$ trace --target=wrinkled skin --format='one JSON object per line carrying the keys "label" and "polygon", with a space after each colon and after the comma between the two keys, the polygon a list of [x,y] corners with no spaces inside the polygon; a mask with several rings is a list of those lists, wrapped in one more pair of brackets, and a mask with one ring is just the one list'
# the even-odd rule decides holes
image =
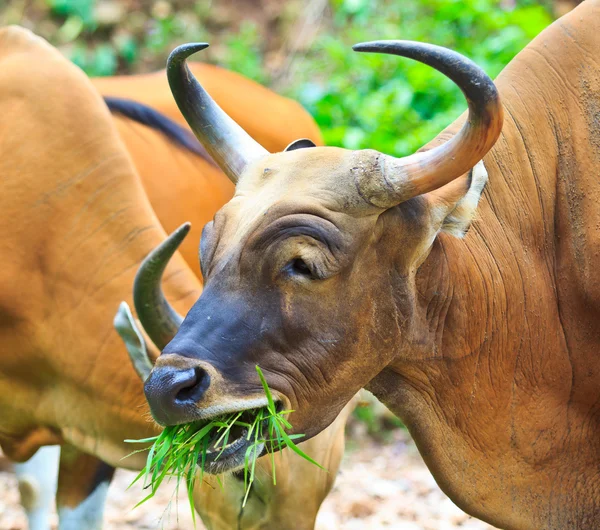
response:
{"label": "wrinkled skin", "polygon": [[[160,224],[170,227],[188,219],[200,226],[234,191],[222,172],[164,138],[163,134],[118,116],[111,116],[89,80],[47,43],[20,28],[0,28],[0,106],[4,134],[0,134],[3,191],[0,195],[2,269],[0,273],[0,409],[0,446],[13,461],[27,460],[42,445],[62,443],[57,502],[62,524],[69,519],[70,528],[82,528],[86,501],[101,502],[94,494],[106,488],[115,466],[140,469],[146,457],[121,459],[133,449],[122,440],[150,436],[158,429],[149,419],[141,382],[128,361],[124,346],[113,328],[113,317],[121,299],[130,299],[133,276],[140,262],[165,236]],[[289,521],[303,521],[302,528],[311,528],[320,505],[332,485],[343,450],[343,429],[350,406],[329,429],[303,447],[331,471],[324,472],[284,453],[275,457],[281,489],[274,491],[266,480],[257,495],[251,494],[241,528],[289,528]],[[237,520],[240,505],[231,505],[229,495],[238,496],[244,485],[231,476],[227,492],[202,484],[196,493],[196,505],[208,525],[218,525],[223,520]],[[183,313],[201,293],[200,282],[179,256],[167,272],[165,291]],[[298,115],[299,123],[308,116],[295,105],[261,88],[259,105],[277,104],[284,115]],[[127,96],[116,81],[97,83],[106,94]],[[197,267],[197,248],[183,248],[183,257]],[[320,139],[313,122],[309,121],[303,135]],[[272,132],[257,126],[258,138],[267,142]],[[279,134],[280,150],[296,137]],[[271,462],[260,460],[257,468],[266,474]],[[161,92],[163,98],[175,107],[167,90]],[[160,225],[144,191],[157,208]],[[282,487],[292,481],[297,488]],[[264,519],[267,512],[274,522]]]}
{"label": "wrinkled skin", "polygon": [[[201,359],[212,378],[212,386],[202,400],[203,414],[210,414],[214,394],[215,405],[222,402],[224,396],[217,389],[222,383],[235,411],[240,402],[263,395],[260,385],[253,373],[256,362],[270,374],[269,382],[296,412],[293,416],[294,425],[312,435],[326,427],[346,403],[361,387],[360,382],[348,385],[353,372],[359,371],[371,379],[391,358],[383,355],[385,342],[392,339],[392,334],[371,334],[361,319],[372,312],[374,296],[364,296],[372,289],[377,289],[389,272],[378,265],[384,256],[363,251],[376,239],[389,237],[389,231],[378,225],[378,215],[369,215],[358,218],[345,212],[337,204],[338,198],[332,194],[329,203],[318,200],[325,186],[320,175],[324,163],[329,164],[328,181],[341,186],[355,160],[344,161],[347,151],[335,148],[315,148],[271,156],[239,183],[235,197],[217,215],[214,223],[205,228],[202,244],[202,264],[206,281],[204,294],[188,314],[176,338],[165,348],[157,366],[170,362],[169,353],[193,358],[200,347],[205,352]],[[289,264],[298,257],[303,259],[324,279],[313,280],[295,272]],[[378,296],[377,304],[383,314],[393,314],[391,299]],[[355,351],[373,351],[358,365]],[[364,258],[358,263],[348,258],[357,254]],[[282,181],[286,183],[285,196],[281,196]],[[315,415],[313,406],[326,412]],[[395,247],[388,242],[385,247],[392,251]],[[322,391],[315,395],[314,384]],[[258,184],[251,179],[258,174]],[[301,163],[302,173],[295,170]],[[277,196],[275,205],[269,200]]]}
{"label": "wrinkled skin", "polygon": [[[314,435],[324,429],[358,389],[367,386],[407,424],[437,482],[462,509],[497,526],[514,529],[596,529],[600,520],[600,384],[600,333],[598,255],[600,138],[600,0],[589,0],[537,37],[496,80],[508,116],[500,139],[484,159],[490,180],[479,206],[476,187],[485,183],[474,173],[384,211],[364,202],[359,185],[376,173],[377,154],[329,148],[304,149],[269,156],[244,170],[234,197],[205,229],[201,246],[205,291],[157,362],[153,377],[167,366],[192,367],[211,383],[193,408],[165,420],[172,422],[244,408],[261,394],[253,366],[259,363],[277,397],[296,411],[289,419],[296,430]],[[431,144],[438,144],[458,131],[462,118]],[[474,215],[477,219],[464,239],[453,237],[467,230]],[[149,401],[157,389],[145,384]]]}

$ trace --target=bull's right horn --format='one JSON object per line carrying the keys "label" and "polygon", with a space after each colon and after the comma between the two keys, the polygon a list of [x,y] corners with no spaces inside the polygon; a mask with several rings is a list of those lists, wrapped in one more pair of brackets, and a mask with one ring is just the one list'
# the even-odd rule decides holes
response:
{"label": "bull's right horn", "polygon": [[139,268],[134,281],[133,295],[134,305],[140,322],[149,337],[161,351],[175,335],[184,318],[176,312],[166,299],[161,287],[162,275],[170,259],[190,230],[191,223],[185,223],[172,233],[145,258]]}
{"label": "bull's right horn", "polygon": [[186,64],[186,59],[191,55],[208,47],[208,43],[192,43],[179,46],[170,55],[167,62],[167,75],[170,87],[177,105],[196,136],[217,164],[235,185],[246,166],[270,154],[249,135],[218,106],[193,75]]}
{"label": "bull's right horn", "polygon": [[405,41],[374,41],[353,46],[354,51],[389,54],[411,58],[434,68],[448,77],[461,89],[467,100],[468,108],[467,119],[459,132],[450,140],[428,151],[420,152],[401,158],[382,156],[379,163],[381,169],[377,181],[358,182],[359,191],[366,201],[377,207],[387,209],[411,198],[437,189],[466,173],[492,148],[500,134],[503,122],[503,111],[498,92],[493,82],[482,69],[469,59],[454,51],[442,47],[419,42]]}

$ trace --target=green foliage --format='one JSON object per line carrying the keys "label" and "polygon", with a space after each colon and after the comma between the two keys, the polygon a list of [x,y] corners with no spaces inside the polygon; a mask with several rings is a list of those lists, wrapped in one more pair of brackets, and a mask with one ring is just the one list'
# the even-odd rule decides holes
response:
{"label": "green foliage", "polygon": [[393,430],[401,428],[405,428],[401,420],[390,413],[386,414],[381,414],[381,408],[376,406],[372,403],[359,404],[354,410],[352,415],[354,420],[364,425],[368,434],[375,439],[383,442],[387,442],[391,440]]}
{"label": "green foliage", "polygon": [[228,35],[222,47],[228,52],[222,62],[230,69],[258,82],[263,84],[267,84],[270,78],[263,65],[263,57],[259,46],[260,38],[256,25],[247,22],[242,24],[238,33]]}
{"label": "green foliage", "polygon": [[53,13],[68,19],[72,17],[77,18],[85,25],[89,27],[95,27],[93,12],[95,0],[47,0],[48,5]]}
{"label": "green foliage", "polygon": [[185,28],[179,19],[172,15],[170,15],[163,18],[158,18],[151,21],[151,28],[144,42],[144,47],[149,51],[155,53],[159,53],[164,51],[166,47],[170,45],[171,40],[175,37],[182,36]]}
{"label": "green foliage", "polygon": [[90,76],[106,76],[115,74],[117,66],[117,55],[115,50],[111,45],[105,44],[101,44],[93,48],[88,48],[83,45],[75,45],[70,55],[70,59],[81,68]]}
{"label": "green foliage", "polygon": [[493,77],[538,33],[552,21],[550,14],[542,5],[524,1],[514,10],[503,10],[496,0],[417,0],[400,2],[396,0],[332,0],[334,14],[331,29],[323,33],[311,47],[312,53],[302,60],[295,73],[300,82],[287,93],[303,103],[313,115],[321,127],[327,144],[352,148],[375,148],[396,156],[405,155],[421,147],[461,114],[467,108],[463,96],[453,83],[432,69],[410,60],[391,56],[355,53],[350,49],[353,44],[370,40],[395,39],[424,41],[448,47],[464,54],[480,65]]}

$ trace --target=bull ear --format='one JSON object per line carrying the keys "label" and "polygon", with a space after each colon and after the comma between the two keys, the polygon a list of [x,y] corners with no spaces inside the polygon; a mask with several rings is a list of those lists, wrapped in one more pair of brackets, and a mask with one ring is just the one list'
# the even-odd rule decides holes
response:
{"label": "bull ear", "polygon": [[153,366],[152,362],[149,357],[146,342],[134,319],[129,306],[125,301],[121,303],[112,323],[124,342],[135,370],[143,381],[147,379]]}
{"label": "bull ear", "polygon": [[309,139],[304,138],[302,139],[298,139],[291,143],[285,148],[284,152],[291,151],[298,149],[305,148],[316,147],[316,144]]}
{"label": "bull ear", "polygon": [[431,206],[434,222],[438,227],[438,231],[444,232],[459,238],[464,237],[476,215],[476,211],[480,198],[488,179],[488,175],[482,160],[466,174],[447,185],[426,195],[427,199]]}

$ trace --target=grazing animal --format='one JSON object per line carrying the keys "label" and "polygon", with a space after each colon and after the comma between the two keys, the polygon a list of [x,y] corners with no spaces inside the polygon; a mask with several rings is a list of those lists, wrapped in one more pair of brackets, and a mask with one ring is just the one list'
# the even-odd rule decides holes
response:
{"label": "grazing animal", "polygon": [[[200,222],[207,213],[179,200],[196,177],[203,180],[207,195],[213,182],[203,171],[208,162],[191,149],[177,145],[176,137],[124,117],[136,105],[120,106],[119,115],[111,115],[91,81],[47,43],[21,27],[0,28],[0,111],[3,117],[0,137],[2,188],[0,196],[0,336],[3,346],[0,355],[0,446],[11,460],[22,462],[35,455],[34,460],[23,468],[22,490],[32,512],[32,530],[48,529],[46,492],[53,486],[51,472],[39,477],[39,464],[51,465],[51,458],[35,452],[46,445],[61,444],[57,497],[60,530],[100,529],[105,495],[115,466],[139,469],[144,463],[143,455],[122,460],[133,448],[122,440],[155,434],[157,427],[148,421],[141,382],[129,363],[122,341],[113,329],[112,318],[122,298],[129,299],[136,268],[164,236],[160,211],[157,218],[144,189],[152,190],[168,177],[171,188],[182,185],[169,209],[164,209],[165,224],[181,218]],[[246,511],[228,501],[244,487],[232,480],[228,491],[196,492],[196,503],[208,526],[219,529],[220,520],[242,520],[241,528],[273,528],[263,515],[269,512],[288,521],[277,528],[313,518],[333,482],[342,451],[344,415],[338,424],[322,437],[322,442],[309,440],[304,449],[330,469],[329,474],[308,468],[302,480],[314,490],[302,486],[271,494],[268,481],[257,483],[257,494],[251,493]],[[196,275],[179,255],[169,269],[166,290],[180,311],[185,311],[199,295],[202,287]],[[283,455],[277,459],[279,479],[304,469],[302,460]],[[213,212],[228,197],[221,173],[214,173],[215,185]],[[172,197],[154,191],[157,204]],[[270,463],[259,461],[265,475]],[[279,142],[287,142],[284,130]]]}
{"label": "grazing animal", "polygon": [[[361,386],[368,388],[405,422],[439,485],[460,508],[503,529],[596,529],[600,523],[600,271],[597,264],[600,243],[600,0],[588,0],[544,31],[511,62],[494,83],[473,63],[453,51],[421,43],[381,41],[356,45],[355,50],[411,57],[439,70],[455,82],[465,94],[470,110],[422,151],[399,160],[375,151],[292,145],[285,153],[269,154],[222,113],[185,67],[185,59],[205,45],[180,46],[171,56],[168,68],[171,87],[184,115],[214,160],[237,182],[236,194],[205,228],[200,247],[205,290],[158,359],[144,389],[154,416],[162,425],[209,418],[218,413],[255,407],[264,401],[253,365],[259,364],[282,404],[297,411],[289,417],[296,430],[314,435],[323,430]],[[164,326],[169,319],[160,311],[143,322],[147,329]],[[177,380],[188,399],[178,399],[169,380]],[[233,470],[241,464],[239,453],[226,461]],[[470,171],[482,158],[485,170]]]}

